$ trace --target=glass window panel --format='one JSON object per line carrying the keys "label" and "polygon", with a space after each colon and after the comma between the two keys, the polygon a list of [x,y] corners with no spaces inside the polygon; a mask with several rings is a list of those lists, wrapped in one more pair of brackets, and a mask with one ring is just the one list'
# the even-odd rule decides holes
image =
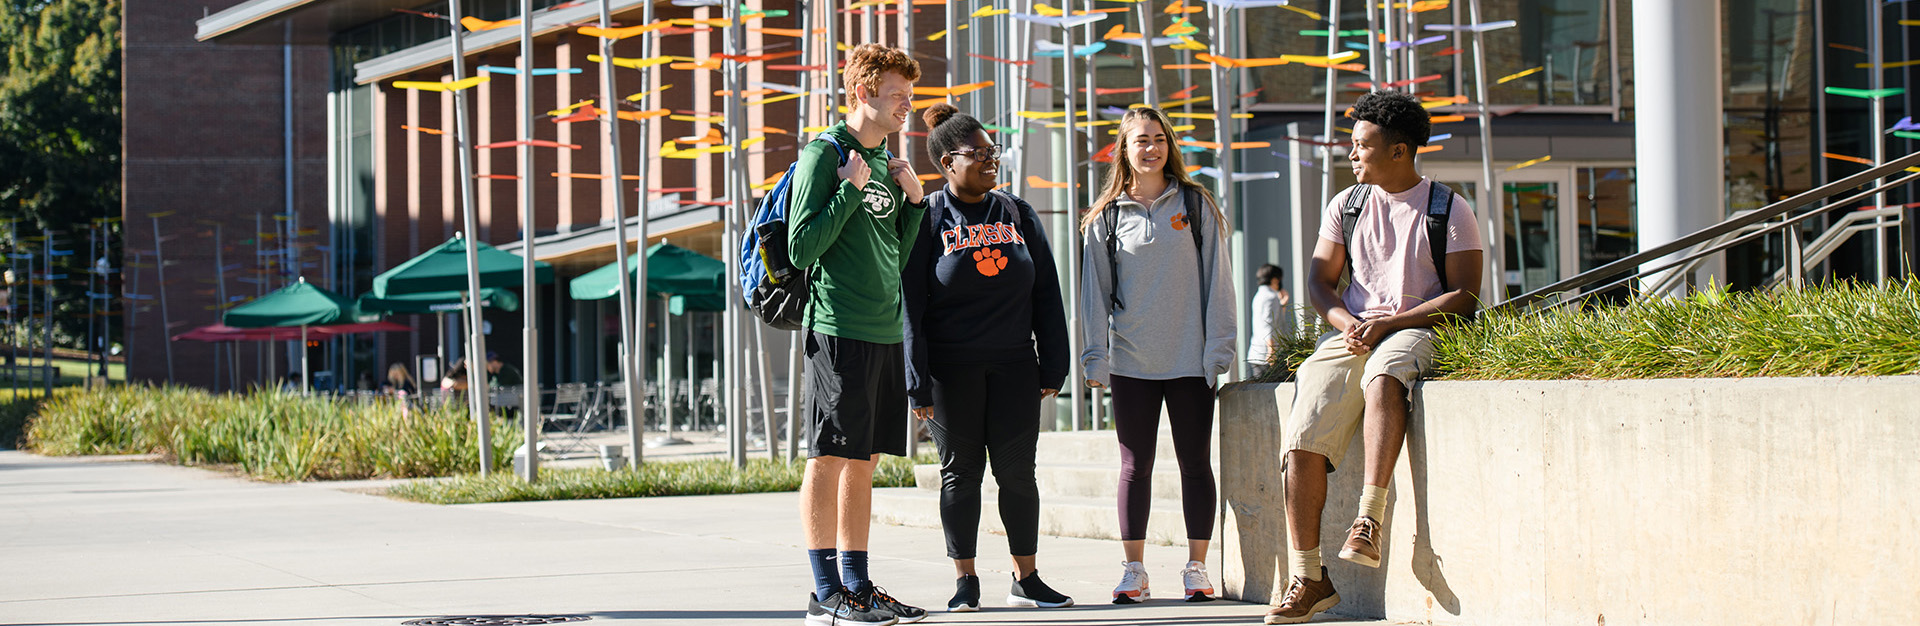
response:
{"label": "glass window panel", "polygon": [[[1485,33],[1489,102],[1496,105],[1611,105],[1612,78],[1608,0],[1489,0],[1482,3],[1484,21],[1517,20],[1518,26]],[[1472,80],[1471,62],[1463,64],[1463,75]],[[1629,10],[1623,1],[1619,9],[1623,15]],[[1623,40],[1622,51],[1628,50]],[[1461,21],[1467,21],[1463,11]]]}

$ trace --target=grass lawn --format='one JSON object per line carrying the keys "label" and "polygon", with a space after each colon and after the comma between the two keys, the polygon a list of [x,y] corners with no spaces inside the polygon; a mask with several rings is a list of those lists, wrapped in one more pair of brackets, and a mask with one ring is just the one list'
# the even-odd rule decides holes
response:
{"label": "grass lawn", "polygon": [[[22,355],[16,362],[15,368],[10,369],[0,363],[0,389],[15,388],[41,388],[44,384],[44,359],[32,358]],[[54,383],[55,387],[84,385],[86,377],[90,372],[97,374],[99,364],[94,362],[91,369],[85,360],[54,358],[53,362],[56,378]],[[125,381],[125,363],[109,363],[107,367],[109,380]],[[0,361],[4,361],[5,354],[0,352]]]}

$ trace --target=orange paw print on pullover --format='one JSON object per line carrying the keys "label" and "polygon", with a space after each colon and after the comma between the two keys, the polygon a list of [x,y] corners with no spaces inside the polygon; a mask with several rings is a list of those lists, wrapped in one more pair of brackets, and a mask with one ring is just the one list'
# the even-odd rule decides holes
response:
{"label": "orange paw print on pullover", "polygon": [[991,277],[995,276],[1008,265],[1008,260],[998,249],[987,248],[974,250],[972,257],[977,263],[976,267],[983,276]]}
{"label": "orange paw print on pullover", "polygon": [[1188,219],[1184,213],[1176,213],[1171,219],[1171,226],[1176,230],[1184,230],[1189,226]]}

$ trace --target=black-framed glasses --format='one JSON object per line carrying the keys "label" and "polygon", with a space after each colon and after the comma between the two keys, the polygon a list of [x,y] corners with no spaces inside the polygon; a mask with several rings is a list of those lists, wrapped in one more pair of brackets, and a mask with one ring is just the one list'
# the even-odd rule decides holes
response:
{"label": "black-framed glasses", "polygon": [[998,144],[991,144],[985,147],[977,147],[970,150],[964,151],[955,150],[948,153],[950,155],[961,155],[966,156],[977,161],[991,161],[998,160],[1003,151],[1003,147]]}

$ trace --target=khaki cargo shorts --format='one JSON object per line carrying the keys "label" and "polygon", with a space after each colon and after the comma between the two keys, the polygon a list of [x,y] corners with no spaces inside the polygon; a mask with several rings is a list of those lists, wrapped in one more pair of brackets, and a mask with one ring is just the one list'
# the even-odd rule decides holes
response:
{"label": "khaki cargo shorts", "polygon": [[1350,354],[1337,331],[1321,337],[1313,354],[1303,362],[1296,376],[1296,395],[1290,416],[1283,425],[1284,451],[1303,450],[1327,457],[1330,472],[1337,468],[1362,422],[1365,404],[1364,390],[1367,384],[1383,374],[1398,379],[1410,392],[1414,382],[1433,365],[1435,334],[1431,329],[1406,329],[1387,336],[1371,351],[1362,355]]}

